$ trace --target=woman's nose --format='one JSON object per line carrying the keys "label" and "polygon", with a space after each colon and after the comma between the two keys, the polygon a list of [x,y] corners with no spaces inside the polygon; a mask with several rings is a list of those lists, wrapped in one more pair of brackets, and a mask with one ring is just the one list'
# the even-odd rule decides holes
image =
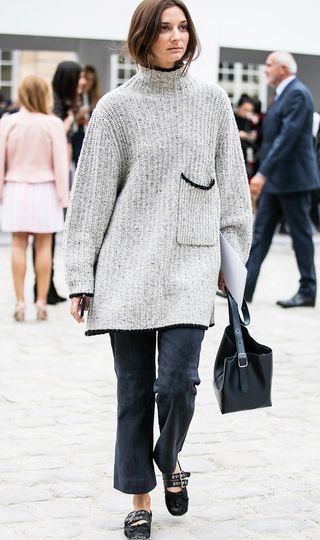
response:
{"label": "woman's nose", "polygon": [[179,41],[181,38],[181,33],[179,29],[177,27],[175,30],[175,27],[172,31],[172,35],[171,37],[172,41]]}

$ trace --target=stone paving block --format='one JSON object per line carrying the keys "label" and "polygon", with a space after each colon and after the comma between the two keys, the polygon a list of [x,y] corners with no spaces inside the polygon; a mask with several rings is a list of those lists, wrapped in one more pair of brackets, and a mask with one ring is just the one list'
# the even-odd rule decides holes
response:
{"label": "stone paving block", "polygon": [[74,483],[85,482],[92,483],[93,485],[101,479],[101,475],[89,468],[84,469],[70,465],[67,469],[57,469],[55,472],[55,477],[57,481],[61,480],[62,481],[69,481]]}
{"label": "stone paving block", "polygon": [[152,537],[156,540],[163,540],[166,538],[170,538],[170,540],[179,540],[183,539],[190,540],[197,540],[197,536],[196,536],[189,530],[187,522],[183,519],[179,518],[169,517],[160,514],[159,519],[155,519],[153,523],[152,532]]}
{"label": "stone paving block", "polygon": [[[23,422],[23,425],[24,429],[30,428],[34,430],[38,428],[39,427],[49,427],[49,428],[55,425],[57,421],[57,419],[53,417],[37,418],[32,418],[26,417]],[[12,423],[12,427],[19,427],[20,422],[16,421]]]}
{"label": "stone paving block", "polygon": [[234,519],[243,517],[243,515],[249,515],[254,513],[246,506],[245,501],[237,502],[230,502],[224,500],[222,503],[216,500],[210,503],[207,499],[207,503],[205,506],[202,502],[202,506],[192,506],[192,509],[190,511],[190,516],[197,518],[203,519],[207,519],[211,521],[216,521],[221,522]]}
{"label": "stone paving block", "polygon": [[40,519],[57,518],[59,519],[64,518],[68,519],[77,518],[87,518],[93,510],[92,499],[68,498],[63,499],[58,499],[46,501],[42,501],[35,503],[29,503],[28,506],[35,515]]}
{"label": "stone paving block", "polygon": [[108,464],[107,461],[106,452],[100,451],[102,452],[93,452],[82,454],[81,453],[77,454],[73,454],[72,458],[72,463],[77,466],[90,468],[90,466],[102,466],[106,467],[111,464]]}
{"label": "stone paving block", "polygon": [[188,529],[194,537],[198,540],[212,540],[216,539],[218,540],[222,539],[235,540],[245,540],[248,538],[248,534],[245,530],[240,530],[237,520],[230,520],[222,522],[203,522],[193,521],[189,519],[188,524]]}
{"label": "stone paving block", "polygon": [[305,492],[305,498],[319,505],[319,524],[320,522],[320,497],[319,484],[316,484],[315,489],[315,490],[309,492]]}
{"label": "stone paving block", "polygon": [[49,440],[52,436],[53,431],[51,427],[36,426],[32,427],[24,428],[24,422],[22,422],[20,426],[16,426],[14,430],[14,441],[16,445],[22,441],[27,440],[31,441],[38,440]]}
{"label": "stone paving block", "polygon": [[97,531],[87,532],[83,534],[79,537],[79,540],[115,540],[119,539],[119,540],[124,538],[123,531],[118,530],[120,531],[111,532],[103,531],[105,532]]}
{"label": "stone paving block", "polygon": [[243,468],[262,468],[266,465],[266,461],[262,454],[258,455],[257,453],[253,454],[244,453],[233,451],[235,452],[225,451],[224,454],[221,454],[215,458],[217,465],[221,467],[226,469]]}
{"label": "stone paving block", "polygon": [[265,500],[253,501],[250,504],[250,508],[252,508],[254,512],[260,515],[277,515],[286,516],[289,514],[299,514],[303,513],[306,515],[315,515],[317,512],[317,507],[302,497],[298,498],[290,493],[287,497],[276,495]]}
{"label": "stone paving block", "polygon": [[299,532],[303,535],[303,531],[307,529],[314,528],[314,523],[306,519],[299,518],[294,515],[285,517],[277,517],[269,514],[268,518],[264,518],[258,517],[254,520],[244,521],[244,526],[255,533],[272,534],[285,533],[290,534],[290,531]]}
{"label": "stone paving block", "polygon": [[63,483],[61,482],[50,486],[50,493],[56,498],[86,498],[95,497],[97,493],[97,489],[93,487],[90,483],[78,483],[80,482],[75,483],[71,482],[67,483]]}
{"label": "stone paving block", "polygon": [[0,538],[3,540],[24,540],[27,538],[24,533],[20,531],[20,532],[16,530],[18,529],[11,527],[13,526],[0,525]]}
{"label": "stone paving block", "polygon": [[12,486],[6,486],[0,489],[0,504],[4,507],[12,504],[23,503],[30,501],[43,501],[47,500],[51,497],[51,493],[47,486],[30,488],[14,485]]}
{"label": "stone paving block", "polygon": [[[245,483],[240,485],[235,483],[233,488],[230,484],[219,486],[219,492],[214,494],[216,499],[222,500],[237,501],[243,499],[245,499],[248,505],[248,500],[253,499],[262,498],[266,496],[266,491],[264,487],[260,483],[256,482],[254,486],[251,481],[251,485],[245,484]],[[213,481],[212,485],[212,489],[215,493],[215,485]],[[271,492],[271,488],[269,488],[269,492]]]}
{"label": "stone paving block", "polygon": [[10,506],[4,507],[0,507],[0,523],[11,523],[13,524],[23,522],[32,522],[36,520],[35,514],[27,508],[26,504],[11,504]]}
{"label": "stone paving block", "polygon": [[65,520],[55,520],[57,521],[50,520],[46,521],[42,520],[37,522],[37,527],[32,527],[25,525],[23,528],[24,539],[25,538],[32,540],[59,540],[57,539],[65,540],[77,538],[81,535],[83,530],[82,526],[77,523],[70,522]]}
{"label": "stone paving block", "polygon": [[67,452],[65,447],[61,446],[54,446],[45,442],[44,441],[43,445],[38,444],[34,444],[32,441],[28,441],[28,443],[24,443],[25,451],[25,455],[30,457],[41,456],[65,456]]}
{"label": "stone paving block", "polygon": [[[205,455],[202,453],[200,457],[197,450],[191,451],[189,445],[188,452],[183,452],[183,460],[182,465],[184,470],[190,471],[194,473],[199,475],[204,474],[211,473],[219,470],[219,465],[214,462],[212,458],[209,454]],[[200,448],[204,449],[199,444],[198,449],[200,452]]]}
{"label": "stone paving block", "polygon": [[2,486],[3,488],[9,485],[13,485],[25,488],[30,488],[38,486],[42,486],[46,487],[53,483],[55,479],[56,470],[26,471],[18,470],[16,467],[15,470],[1,475],[2,481],[3,482]]}
{"label": "stone paving block", "polygon": [[52,456],[44,456],[32,456],[19,459],[17,466],[21,469],[38,469],[36,470],[43,469],[41,470],[66,468],[68,464],[66,460],[60,457]]}

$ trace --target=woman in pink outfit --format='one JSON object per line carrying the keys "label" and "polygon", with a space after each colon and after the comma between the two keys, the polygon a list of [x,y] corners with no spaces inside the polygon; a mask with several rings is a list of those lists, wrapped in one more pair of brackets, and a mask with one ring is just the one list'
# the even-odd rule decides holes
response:
{"label": "woman in pink outfit", "polygon": [[13,318],[18,321],[24,320],[25,309],[24,302],[24,283],[26,268],[26,254],[28,242],[28,235],[32,234],[35,238],[35,272],[38,286],[36,304],[38,321],[47,319],[46,299],[49,285],[51,268],[51,251],[52,233],[62,231],[63,227],[63,210],[68,204],[68,162],[67,143],[63,123],[60,119],[50,114],[52,106],[51,90],[46,81],[34,76],[29,76],[21,82],[19,89],[19,100],[21,107],[20,112],[4,117],[0,122],[0,203],[3,202],[1,230],[12,233],[12,270],[17,302]]}

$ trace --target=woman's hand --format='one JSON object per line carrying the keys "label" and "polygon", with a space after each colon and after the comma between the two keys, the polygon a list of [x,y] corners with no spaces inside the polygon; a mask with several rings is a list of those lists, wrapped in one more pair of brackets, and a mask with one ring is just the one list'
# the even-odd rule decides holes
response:
{"label": "woman's hand", "polygon": [[260,195],[266,181],[266,177],[259,173],[255,173],[257,174],[251,178],[250,183],[250,190],[251,194],[254,198],[258,198]]}
{"label": "woman's hand", "polygon": [[224,275],[220,270],[218,278],[218,289],[223,292],[225,292],[225,284]]}
{"label": "woman's hand", "polygon": [[[80,306],[80,302],[81,298],[79,297],[74,297],[72,298],[71,299],[71,314],[75,320],[79,323],[81,323],[85,322],[85,318],[80,316],[81,307]],[[87,296],[85,298],[85,311],[88,311],[90,304],[90,302],[91,298]]]}
{"label": "woman's hand", "polygon": [[85,106],[81,107],[77,113],[75,113],[75,117],[74,117],[76,122],[81,125],[87,125],[89,121],[90,118],[89,111],[88,107],[83,107]]}

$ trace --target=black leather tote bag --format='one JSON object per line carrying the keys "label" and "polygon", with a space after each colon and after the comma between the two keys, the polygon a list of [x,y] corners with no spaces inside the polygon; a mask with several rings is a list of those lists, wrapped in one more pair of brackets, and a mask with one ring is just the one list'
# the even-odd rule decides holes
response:
{"label": "black leather tote bag", "polygon": [[230,293],[226,290],[228,299],[230,325],[226,327],[215,361],[214,367],[213,384],[215,392],[222,414],[271,406],[271,392],[273,363],[272,354],[272,349],[255,341],[250,335],[246,327],[250,320],[248,308],[245,302],[242,307],[243,322],[241,322],[237,304]]}

